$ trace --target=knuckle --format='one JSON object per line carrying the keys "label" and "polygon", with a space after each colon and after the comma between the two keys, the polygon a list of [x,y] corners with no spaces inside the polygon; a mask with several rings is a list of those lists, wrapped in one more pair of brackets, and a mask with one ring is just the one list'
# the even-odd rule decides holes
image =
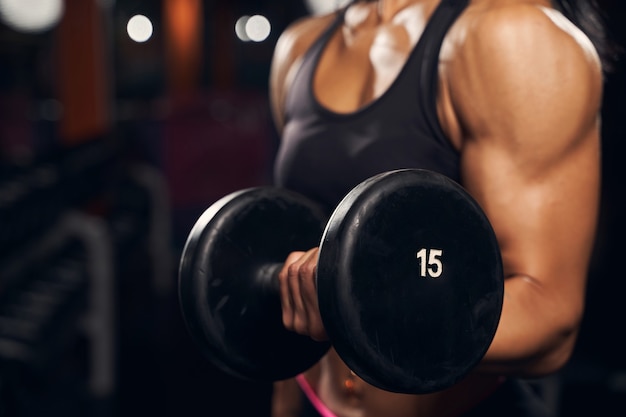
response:
{"label": "knuckle", "polygon": [[305,276],[311,276],[315,274],[316,269],[316,265],[312,263],[308,263],[310,264],[306,264],[303,268],[303,272],[307,275]]}
{"label": "knuckle", "polygon": [[288,274],[287,273],[284,268],[279,272],[277,277],[280,284],[283,284],[287,279]]}
{"label": "knuckle", "polygon": [[287,275],[290,277],[295,277],[299,276],[300,270],[300,268],[298,264],[291,264],[288,266],[288,270]]}

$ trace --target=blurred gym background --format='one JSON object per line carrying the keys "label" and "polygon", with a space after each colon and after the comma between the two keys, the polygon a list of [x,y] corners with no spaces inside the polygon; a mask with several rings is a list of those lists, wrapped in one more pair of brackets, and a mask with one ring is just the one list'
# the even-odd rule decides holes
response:
{"label": "blurred gym background", "polygon": [[[302,16],[334,9],[346,1],[215,0],[0,0],[0,417],[63,416],[268,416],[271,385],[239,381],[216,370],[196,349],[185,330],[177,303],[176,278],[179,257],[188,233],[200,213],[217,198],[240,188],[269,184],[277,139],[268,110],[267,85],[271,57],[278,35],[290,23]],[[623,160],[626,148],[626,90],[623,61],[607,79],[604,113],[604,182],[600,230],[590,280],[587,312],[576,353],[569,365],[545,385],[561,417],[583,414],[626,416],[626,344],[623,337],[626,306],[622,298],[626,287],[623,262],[626,207]],[[626,6],[619,0],[601,0],[612,40],[625,44]]]}

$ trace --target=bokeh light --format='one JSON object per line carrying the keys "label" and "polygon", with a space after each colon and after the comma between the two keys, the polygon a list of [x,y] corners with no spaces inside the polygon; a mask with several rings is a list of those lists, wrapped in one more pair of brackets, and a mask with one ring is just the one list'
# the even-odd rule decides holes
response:
{"label": "bokeh light", "polygon": [[235,32],[238,38],[243,41],[245,42],[250,41],[250,39],[247,34],[246,32],[246,28],[245,27],[247,22],[250,17],[249,15],[244,15],[237,20],[235,26]]}
{"label": "bokeh light", "polygon": [[257,42],[261,42],[267,39],[271,33],[271,23],[265,16],[259,15],[248,16],[244,15],[238,19],[235,25],[235,33],[239,39],[245,42],[250,41]]}
{"label": "bokeh light", "polygon": [[6,25],[20,32],[41,32],[56,26],[63,14],[64,8],[64,4],[63,0],[0,0],[0,17]]}
{"label": "bokeh light", "polygon": [[145,42],[150,39],[153,33],[153,27],[152,23],[149,18],[143,15],[135,15],[128,21],[127,28],[127,32],[130,38],[134,41],[140,43]]}

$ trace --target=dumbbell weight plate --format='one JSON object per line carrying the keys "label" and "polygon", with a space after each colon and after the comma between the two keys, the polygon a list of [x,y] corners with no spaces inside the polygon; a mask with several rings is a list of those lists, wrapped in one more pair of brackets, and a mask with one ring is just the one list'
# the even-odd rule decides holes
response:
{"label": "dumbbell weight plate", "polygon": [[312,366],[328,351],[330,344],[316,342],[309,338],[286,330],[283,325],[277,280],[268,280],[273,274],[268,271],[262,276],[258,273],[266,266],[282,264],[292,250],[307,250],[318,245],[328,217],[314,203],[297,194],[273,187],[258,187],[235,192],[224,197],[212,205],[202,214],[193,227],[184,247],[179,268],[179,298],[184,319],[191,335],[210,360],[223,371],[240,378],[256,381],[275,381],[294,376]]}
{"label": "dumbbell weight plate", "polygon": [[321,315],[328,335],[338,353],[350,368],[367,382],[389,391],[409,393],[429,393],[449,387],[464,377],[484,355],[496,331],[501,311],[503,296],[503,274],[499,247],[490,224],[478,204],[456,183],[441,175],[421,170],[401,170],[382,174],[365,181],[350,192],[334,211],[323,234],[317,272],[318,295]]}

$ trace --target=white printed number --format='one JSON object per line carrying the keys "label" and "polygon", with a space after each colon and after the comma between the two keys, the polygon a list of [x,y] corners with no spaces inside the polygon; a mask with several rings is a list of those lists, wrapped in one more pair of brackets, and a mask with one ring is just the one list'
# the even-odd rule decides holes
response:
{"label": "white printed number", "polygon": [[443,265],[441,259],[442,253],[443,255],[443,250],[436,249],[432,249],[428,250],[423,248],[417,252],[417,258],[420,262],[420,275],[423,277],[437,278],[440,277],[443,271]]}

